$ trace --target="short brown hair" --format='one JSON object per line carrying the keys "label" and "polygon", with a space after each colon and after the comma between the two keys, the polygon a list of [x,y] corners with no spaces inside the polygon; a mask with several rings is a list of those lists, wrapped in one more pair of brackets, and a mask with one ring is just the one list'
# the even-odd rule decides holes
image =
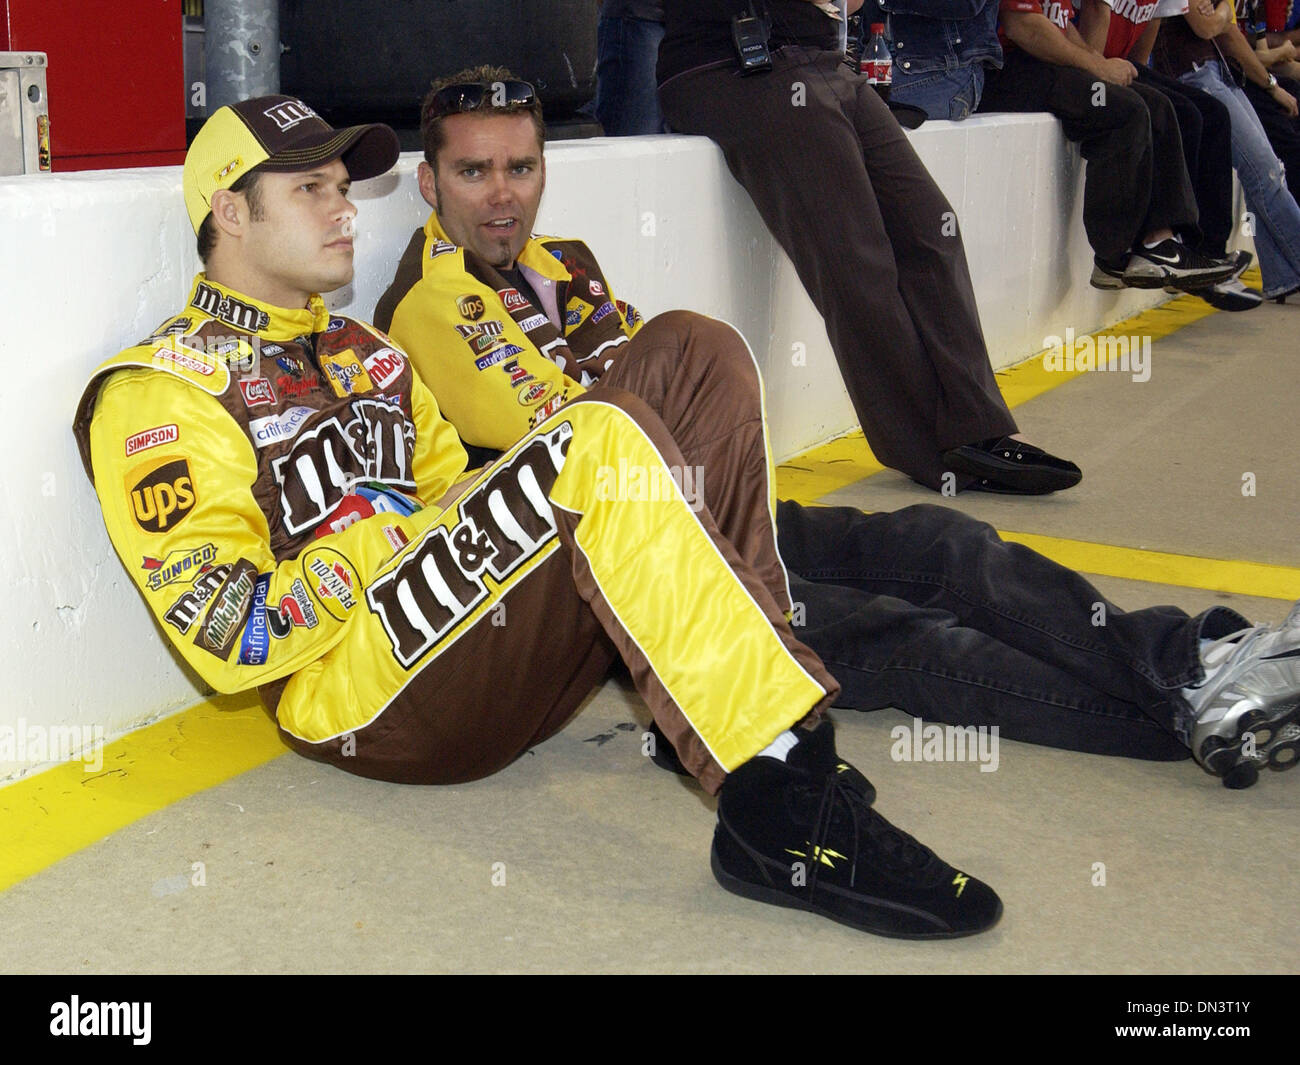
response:
{"label": "short brown hair", "polygon": [[[260,220],[264,218],[264,212],[259,185],[261,174],[258,170],[252,170],[242,176],[229,187],[229,191],[245,194],[252,220]],[[217,229],[210,210],[200,227],[197,236],[197,255],[205,265],[215,245],[217,237]]]}
{"label": "short brown hair", "polygon": [[[507,68],[488,65],[479,65],[433,81],[421,104],[421,132],[425,158],[430,166],[436,168],[436,158],[445,141],[442,123],[446,115],[432,115],[434,99],[443,88],[460,83],[476,83],[489,86],[497,82],[521,80]],[[527,113],[532,117],[540,148],[545,146],[546,129],[540,99],[535,96],[531,104],[488,108],[478,112],[472,111],[463,113],[491,116],[502,113]]]}

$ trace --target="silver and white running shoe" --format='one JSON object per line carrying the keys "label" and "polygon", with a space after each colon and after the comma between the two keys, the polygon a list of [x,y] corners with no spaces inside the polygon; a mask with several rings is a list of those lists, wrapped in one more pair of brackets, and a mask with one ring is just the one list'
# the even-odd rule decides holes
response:
{"label": "silver and white running shoe", "polygon": [[1244,788],[1256,783],[1260,769],[1288,770],[1300,762],[1300,603],[1296,604],[1280,627],[1256,626],[1214,641],[1201,655],[1209,678],[1202,686],[1185,692],[1194,714],[1190,735],[1192,755],[1209,773],[1223,778],[1226,788]]}

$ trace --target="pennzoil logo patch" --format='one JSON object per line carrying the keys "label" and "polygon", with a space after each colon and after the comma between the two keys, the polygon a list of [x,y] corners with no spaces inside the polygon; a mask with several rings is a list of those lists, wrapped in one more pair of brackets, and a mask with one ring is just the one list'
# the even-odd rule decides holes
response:
{"label": "pennzoil logo patch", "polygon": [[135,524],[145,533],[166,533],[178,526],[194,507],[197,497],[187,459],[180,457],[166,457],[136,468],[127,478],[128,504]]}
{"label": "pennzoil logo patch", "polygon": [[315,548],[306,552],[301,559],[303,577],[307,587],[328,614],[341,622],[357,604],[360,585],[355,569],[348,559],[338,551],[328,548]]}

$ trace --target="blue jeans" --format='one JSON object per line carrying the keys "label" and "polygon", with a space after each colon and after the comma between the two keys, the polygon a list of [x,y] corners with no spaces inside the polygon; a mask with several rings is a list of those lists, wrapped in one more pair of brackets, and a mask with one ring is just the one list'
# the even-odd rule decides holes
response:
{"label": "blue jeans", "polygon": [[967,118],[976,110],[983,89],[985,68],[982,63],[954,67],[946,70],[912,74],[905,71],[895,62],[893,69],[893,82],[889,100],[921,108],[932,120],[961,120]]}
{"label": "blue jeans", "polygon": [[664,24],[641,19],[614,17],[600,19],[598,24],[595,114],[609,137],[663,133],[666,129],[658,98],[656,84],[656,68],[659,45],[665,34]]}
{"label": "blue jeans", "polygon": [[870,515],[844,507],[803,507],[783,501],[777,509],[778,547],[790,575],[792,600],[804,606],[803,624],[795,634],[818,654],[843,689],[836,704],[866,711],[891,706],[931,721],[962,726],[999,725],[1001,737],[1066,749],[1155,760],[1188,758],[1186,736],[1191,712],[1179,690],[1205,679],[1197,641],[1221,637],[1249,625],[1244,617],[1222,606],[1193,617],[1170,605],[1127,612],[1110,603],[1082,576],[1023,546],[1002,541],[993,528],[948,507],[925,505]]}
{"label": "blue jeans", "polygon": [[1287,187],[1283,165],[1272,150],[1263,127],[1244,92],[1226,79],[1218,62],[1210,62],[1183,74],[1180,80],[1212,95],[1227,107],[1230,115],[1233,165],[1242,184],[1248,209],[1254,218],[1253,235],[1262,275],[1264,296],[1270,298],[1288,293],[1300,286],[1300,208]]}

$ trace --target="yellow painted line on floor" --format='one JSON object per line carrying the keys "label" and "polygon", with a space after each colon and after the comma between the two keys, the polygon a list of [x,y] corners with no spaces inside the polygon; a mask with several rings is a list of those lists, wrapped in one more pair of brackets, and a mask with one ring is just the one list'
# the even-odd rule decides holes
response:
{"label": "yellow painted line on floor", "polygon": [[[172,803],[223,782],[287,752],[274,725],[254,692],[231,696],[218,696],[103,746],[101,767],[74,760],[0,788],[0,891]],[[34,749],[34,741],[25,741],[28,750]]]}
{"label": "yellow painted line on floor", "polygon": [[[1300,569],[1254,562],[1197,557],[1027,533],[999,531],[1004,539],[1024,544],[1066,566],[1090,574],[1291,601],[1300,598]],[[873,456],[860,430],[809,450],[777,468],[778,497],[812,505],[826,495],[880,472],[884,468]],[[1150,336],[1154,342],[1218,311],[1196,297],[1182,296],[1090,335],[1095,338],[1105,336]],[[1041,352],[995,375],[1005,400],[1012,409],[1088,371],[1048,370]],[[1243,274],[1244,283],[1259,287],[1258,270]]]}
{"label": "yellow painted line on floor", "polygon": [[1002,539],[1025,545],[1063,565],[1088,574],[1291,601],[1300,598],[1300,568],[1245,561],[1214,559],[1025,533],[999,530]]}
{"label": "yellow painted line on floor", "polygon": [[[871,452],[860,429],[849,434],[813,448],[778,466],[777,471],[778,497],[808,504],[884,469]],[[1152,343],[1212,314],[1220,313],[1199,298],[1184,295],[1106,328],[1087,335],[1096,338],[1107,336],[1151,336]],[[1044,361],[1045,349],[995,375],[1003,397],[1009,407],[1014,408],[1081,375],[1084,371],[1048,370]],[[1252,272],[1248,271],[1242,278],[1249,278]]]}

